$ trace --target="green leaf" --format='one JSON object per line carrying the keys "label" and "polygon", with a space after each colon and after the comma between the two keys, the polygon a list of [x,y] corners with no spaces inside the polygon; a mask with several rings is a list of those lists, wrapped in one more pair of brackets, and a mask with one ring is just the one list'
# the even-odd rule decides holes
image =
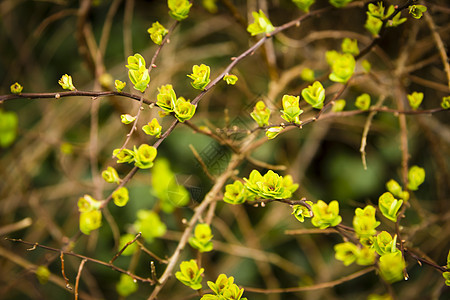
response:
{"label": "green leaf", "polygon": [[409,6],[409,12],[413,18],[418,19],[420,19],[423,15],[423,13],[427,11],[427,7],[426,7],[423,5],[413,5]]}
{"label": "green leaf", "polygon": [[397,235],[394,236],[394,238],[387,232],[385,231],[380,232],[373,241],[373,246],[375,250],[380,256],[389,253],[393,253],[399,251],[401,251],[396,248]]}
{"label": "green leaf", "polygon": [[128,65],[125,66],[130,70],[128,72],[129,78],[133,85],[135,89],[143,93],[147,87],[147,86],[150,81],[150,76],[147,68],[146,67],[145,59],[138,52],[132,56],[128,56]]}
{"label": "green leaf", "polygon": [[68,90],[72,90],[70,91],[76,90],[76,89],[72,82],[72,77],[70,75],[64,74],[58,82],[61,86],[63,89]]}
{"label": "green leaf", "polygon": [[352,54],[346,53],[334,55],[334,59],[331,64],[332,71],[330,75],[329,74],[329,79],[335,82],[346,83],[352,76],[355,70],[356,62]]}
{"label": "green leaf", "polygon": [[157,153],[157,149],[152,146],[150,146],[146,144],[142,144],[138,148],[134,147],[134,154],[135,152],[134,160],[134,165],[142,169],[147,169],[152,167],[153,166],[153,162],[156,157]]}
{"label": "green leaf", "polygon": [[282,104],[283,110],[281,110],[282,116],[282,118],[288,122],[292,122],[296,124],[300,124],[299,115],[304,111],[300,109],[299,104],[299,96],[296,96],[284,95],[282,99]]}
{"label": "green leaf", "polygon": [[97,210],[90,210],[92,211],[81,212],[80,215],[79,222],[80,230],[83,234],[88,235],[94,230],[99,229],[97,228],[101,227],[102,215],[101,211]]}
{"label": "green leaf", "polygon": [[[386,25],[388,27],[396,27],[407,21],[407,18],[400,18],[401,16],[401,12],[398,12],[393,18],[389,20],[388,21]],[[393,7],[392,4],[391,7]]]}
{"label": "green leaf", "polygon": [[159,93],[157,96],[157,100],[156,104],[162,109],[167,112],[172,112],[176,104],[177,97],[173,88],[172,85],[168,84],[164,85],[159,88],[158,89]]}
{"label": "green leaf", "polygon": [[190,261],[183,261],[180,265],[180,271],[176,272],[175,275],[177,279],[185,285],[195,290],[198,290],[202,288],[202,284],[201,283],[202,279],[203,279],[201,275],[203,274],[204,270],[204,268],[199,269],[197,264],[195,260],[191,259]]}
{"label": "green leaf", "polygon": [[138,290],[138,284],[130,276],[125,274],[121,274],[119,282],[116,285],[116,290],[122,297],[126,297],[134,293]]}
{"label": "green leaf", "polygon": [[10,89],[11,93],[16,94],[20,94],[22,92],[23,88],[24,87],[17,82],[16,82],[10,86]]}
{"label": "green leaf", "polygon": [[51,273],[47,267],[42,265],[38,267],[35,272],[37,278],[40,284],[46,284],[51,274]]}
{"label": "green leaf", "polygon": [[383,5],[383,2],[379,1],[376,5],[372,3],[369,3],[368,6],[368,10],[367,14],[375,18],[382,19],[384,18],[384,14],[385,8]]}
{"label": "green leaf", "polygon": [[18,122],[18,118],[16,113],[14,112],[4,112],[4,111],[0,109],[0,147],[1,147],[5,148],[9,146],[15,141],[17,134]]}
{"label": "green leaf", "polygon": [[346,100],[344,99],[338,99],[340,100],[335,100],[333,105],[332,110],[334,112],[338,112],[343,111],[346,105]]}
{"label": "green leaf", "polygon": [[415,110],[419,107],[422,102],[424,95],[423,93],[419,92],[414,92],[411,94],[407,95],[408,100],[410,105],[413,110]]}
{"label": "green leaf", "polygon": [[450,96],[445,96],[447,97],[443,97],[442,100],[441,104],[440,104],[442,108],[447,109],[449,109],[450,107]]}
{"label": "green leaf", "polygon": [[[302,222],[303,224],[305,216],[307,218],[311,218],[312,216],[312,211],[309,210],[309,208],[303,205],[295,205],[291,208],[293,209],[292,213],[298,221]],[[307,201],[305,202],[311,206],[312,206],[313,203],[311,201]]]}
{"label": "green leaf", "polygon": [[146,210],[139,210],[137,213],[137,219],[134,224],[134,228],[136,229],[136,232],[141,232],[144,239],[149,243],[153,242],[154,238],[163,236],[166,232],[167,228],[165,224],[161,221],[159,216],[154,211]]}
{"label": "green leaf", "polygon": [[191,104],[189,100],[185,100],[183,97],[179,97],[176,102],[175,104],[174,111],[176,118],[181,122],[183,122],[192,118],[195,113],[196,109],[196,105]]}
{"label": "green leaf", "polygon": [[218,9],[217,4],[216,5],[217,0],[202,0],[202,4],[205,9],[210,13],[214,14],[217,13]]}
{"label": "green leaf", "polygon": [[353,219],[353,227],[356,233],[359,238],[368,238],[376,234],[376,229],[380,224],[380,222],[376,220],[375,216],[376,210],[373,206],[367,205],[364,209],[358,208],[355,211],[355,215]]}
{"label": "green leaf", "polygon": [[263,177],[257,170],[253,170],[250,174],[249,179],[244,178],[245,186],[250,192],[254,193],[257,197],[267,199],[286,199],[291,197],[293,193],[298,188],[298,184],[294,184],[291,177],[289,175],[284,178],[271,170],[269,170]]}
{"label": "green leaf", "polygon": [[134,162],[135,158],[135,152],[128,149],[114,149],[113,152],[113,157],[116,157],[117,159],[117,163],[130,163]]}
{"label": "green leaf", "polygon": [[449,250],[447,258],[447,269],[449,269],[450,271],[450,250]]}
{"label": "green leaf", "polygon": [[99,210],[101,206],[101,201],[96,200],[89,195],[88,196],[87,194],[82,197],[80,197],[77,203],[78,208],[79,212],[84,213],[82,212],[87,212],[95,210]]}
{"label": "green leaf", "polygon": [[253,201],[255,197],[255,194],[251,193],[245,188],[243,183],[241,181],[237,180],[232,184],[229,184],[225,186],[225,191],[223,199],[224,202],[235,205],[245,203],[243,202],[249,201]]}
{"label": "green leaf", "polygon": [[158,45],[161,45],[163,39],[166,34],[167,36],[168,31],[166,28],[157,21],[152,24],[152,27],[148,28],[147,32],[150,34],[150,37],[153,42]]}
{"label": "green leaf", "polygon": [[350,55],[357,56],[360,52],[358,47],[358,43],[356,39],[345,38],[342,43],[341,46],[342,52],[345,53],[352,54]]}
{"label": "green leaf", "polygon": [[113,183],[120,184],[121,180],[117,172],[113,167],[109,166],[107,169],[102,172],[102,176],[105,181],[109,183]]}
{"label": "green leaf", "polygon": [[405,262],[400,251],[396,251],[396,252],[384,254],[379,259],[379,266],[380,274],[386,282],[392,283],[398,281],[403,280],[403,270],[405,267]]}
{"label": "green leaf", "polygon": [[339,214],[339,204],[335,199],[328,204],[321,200],[318,200],[318,202],[312,205],[312,210],[314,215],[311,221],[314,226],[323,229],[327,228],[330,226],[335,226],[342,222],[342,218]]}
{"label": "green leaf", "polygon": [[115,87],[118,92],[122,92],[122,91],[125,87],[126,86],[126,82],[123,82],[119,80],[115,80]]}
{"label": "green leaf", "polygon": [[409,189],[413,191],[418,190],[418,187],[424,182],[425,178],[425,170],[422,168],[417,166],[413,166],[409,169],[408,174],[408,189]]}
{"label": "green leaf", "polygon": [[233,85],[237,82],[238,78],[236,75],[228,74],[224,76],[223,80],[229,85]]}
{"label": "green leaf", "polygon": [[250,115],[257,123],[259,127],[269,126],[269,120],[271,112],[270,111],[266,106],[264,102],[260,100],[256,103],[252,112]]}
{"label": "green leaf", "polygon": [[171,17],[178,21],[181,21],[187,18],[191,7],[193,5],[187,0],[168,0],[169,14]]}
{"label": "green leaf", "polygon": [[403,199],[404,201],[408,201],[409,199],[409,194],[407,191],[403,191],[402,188],[398,182],[392,179],[386,183],[386,189],[396,197]]}
{"label": "green leaf", "polygon": [[266,34],[271,32],[275,29],[271,22],[266,16],[262,10],[259,10],[259,12],[252,12],[253,18],[254,18],[254,22],[253,23],[248,25],[247,30],[252,36],[254,36],[262,33],[266,33]]}
{"label": "green leaf", "polygon": [[442,275],[443,276],[445,280],[445,284],[448,286],[450,286],[450,272],[443,272]]}
{"label": "green leaf", "polygon": [[303,11],[305,12],[309,12],[309,9],[311,5],[315,3],[315,0],[292,0],[293,3]]}
{"label": "green leaf", "polygon": [[341,8],[346,6],[348,4],[354,0],[329,0],[330,4],[331,4],[337,8]]}
{"label": "green leaf", "polygon": [[363,110],[368,110],[370,107],[371,102],[371,98],[369,94],[365,93],[356,98],[355,105],[358,109]]}
{"label": "green leaf", "polygon": [[395,199],[393,195],[389,192],[386,192],[379,197],[379,206],[380,210],[385,217],[394,222],[397,222],[398,212],[403,202],[403,200],[399,200]]}
{"label": "green leaf", "polygon": [[129,193],[127,188],[126,187],[122,187],[117,190],[113,192],[112,197],[113,200],[115,205],[119,207],[122,207],[126,205],[129,200]]}
{"label": "green leaf", "polygon": [[136,119],[136,117],[134,117],[129,114],[122,114],[121,117],[121,122],[124,124],[129,124],[135,121]]}
{"label": "green leaf", "polygon": [[314,70],[313,70],[309,68],[303,68],[300,75],[301,79],[307,82],[313,82],[315,79],[315,75]]}
{"label": "green leaf", "polygon": [[378,37],[378,35],[382,27],[383,23],[383,21],[369,14],[367,14],[367,17],[366,22],[364,27],[375,37]]}
{"label": "green leaf", "polygon": [[335,254],[335,258],[343,262],[346,267],[356,261],[358,249],[356,245],[350,242],[346,242],[344,243],[340,243],[335,245],[334,248]]}
{"label": "green leaf", "polygon": [[170,168],[170,164],[168,160],[164,159],[158,159],[155,164],[152,170],[152,187],[153,191],[160,202],[160,206],[163,211],[167,213],[173,212],[176,207],[180,207],[185,206],[189,203],[190,195],[186,188],[178,183],[175,175]]}
{"label": "green leaf", "polygon": [[203,223],[201,223],[196,225],[194,232],[194,236],[190,237],[188,242],[191,246],[192,247],[200,251],[201,252],[208,252],[214,249],[211,240],[213,237],[209,224]]}
{"label": "green leaf", "polygon": [[305,101],[313,107],[313,108],[320,109],[323,107],[323,103],[325,98],[325,90],[322,85],[319,81],[315,81],[313,84],[302,90],[301,94]]}
{"label": "green leaf", "polygon": [[230,276],[229,278],[224,274],[220,274],[217,279],[215,283],[210,281],[206,282],[212,291],[216,295],[207,294],[202,297],[201,300],[247,300],[247,298],[242,298],[242,296],[244,291],[243,287],[241,290],[234,282],[234,277]]}
{"label": "green leaf", "polygon": [[152,121],[142,127],[142,130],[148,135],[155,136],[156,138],[160,138],[161,136],[162,128],[157,119],[153,117]]}
{"label": "green leaf", "polygon": [[364,60],[361,62],[362,68],[363,66],[364,73],[369,73],[371,69],[371,65],[369,61],[368,60]]}
{"label": "green leaf", "polygon": [[192,74],[188,75],[186,75],[194,81],[190,84],[196,89],[200,90],[204,90],[211,80],[210,79],[210,67],[204,64],[199,65],[201,66],[195,65],[193,66],[192,70],[193,70]]}

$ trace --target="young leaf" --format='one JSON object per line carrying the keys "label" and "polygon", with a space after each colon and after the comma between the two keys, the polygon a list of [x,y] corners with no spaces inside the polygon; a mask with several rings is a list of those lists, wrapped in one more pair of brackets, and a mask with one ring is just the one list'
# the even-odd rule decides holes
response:
{"label": "young leaf", "polygon": [[113,192],[112,197],[113,200],[115,205],[119,207],[122,207],[126,205],[129,200],[129,195],[128,190],[126,187],[122,187],[117,190]]}
{"label": "young leaf", "polygon": [[301,94],[305,101],[313,107],[313,108],[320,109],[323,107],[323,103],[325,98],[325,90],[322,85],[319,81],[315,81],[313,84],[302,90]]}
{"label": "young leaf", "polygon": [[107,169],[102,172],[102,176],[105,181],[109,183],[114,183],[118,184],[122,181],[121,180],[117,172],[113,167],[109,166]]}
{"label": "young leaf", "polygon": [[303,11],[307,13],[309,12],[309,9],[311,5],[315,3],[315,0],[292,0],[294,4],[298,7]]}
{"label": "young leaf", "polygon": [[413,191],[418,190],[418,187],[424,182],[425,178],[425,170],[422,168],[417,166],[413,166],[409,169],[408,174],[408,188]]}
{"label": "young leaf", "polygon": [[130,276],[125,274],[121,274],[119,282],[116,285],[116,290],[122,297],[126,297],[133,293],[135,293],[138,289],[138,285]]}
{"label": "young leaf", "polygon": [[380,210],[385,217],[394,222],[397,222],[398,212],[403,202],[403,200],[399,200],[395,199],[393,195],[389,192],[386,192],[380,196],[379,199],[379,206]]}
{"label": "young leaf", "polygon": [[411,94],[407,95],[408,100],[410,105],[413,110],[415,110],[419,107],[422,102],[424,95],[423,93],[419,92],[414,92]]}
{"label": "young leaf", "polygon": [[147,32],[150,34],[150,37],[153,42],[158,45],[161,45],[163,39],[166,34],[167,36],[168,31],[166,28],[157,21],[152,24],[152,27],[148,28]]}
{"label": "young leaf", "polygon": [[355,105],[358,109],[363,110],[368,110],[370,106],[371,100],[371,98],[369,94],[365,93],[359,96],[358,96],[355,102]]}
{"label": "young leaf", "polygon": [[192,67],[193,73],[189,75],[186,75],[190,78],[194,81],[190,84],[196,89],[200,90],[204,90],[211,80],[210,79],[210,67],[204,64],[199,65],[201,66],[195,65]]}
{"label": "young leaf", "polygon": [[318,200],[318,202],[312,205],[312,210],[314,215],[311,221],[314,226],[323,229],[327,228],[330,226],[335,226],[342,222],[342,218],[339,214],[339,204],[335,199],[328,204],[321,200]]}
{"label": "young leaf", "polygon": [[174,110],[176,118],[181,122],[183,122],[192,118],[195,113],[196,109],[195,105],[191,104],[189,100],[185,100],[183,97],[179,97],[176,102],[175,105]]}
{"label": "young leaf", "polygon": [[180,271],[176,272],[175,277],[181,282],[185,285],[195,290],[198,290],[202,288],[202,286],[201,282],[203,278],[202,277],[203,271],[204,273],[204,268],[199,269],[197,264],[195,260],[191,259],[190,261],[183,261],[180,265]]}
{"label": "young leaf", "polygon": [[238,78],[236,75],[230,74],[228,74],[224,76],[223,80],[229,85],[233,85],[237,82]]}
{"label": "young leaf", "polygon": [[157,153],[157,149],[152,146],[150,146],[146,144],[142,144],[138,148],[134,147],[134,160],[135,166],[136,166],[142,169],[147,169],[152,167],[153,166],[153,162],[156,157]]}
{"label": "young leaf", "polygon": [[160,138],[162,130],[162,128],[157,119],[153,117],[152,121],[142,127],[142,130],[148,135],[155,136],[156,138]]}
{"label": "young leaf", "polygon": [[72,77],[70,75],[64,74],[58,82],[61,86],[63,89],[70,90],[72,91],[76,89],[72,82]]}
{"label": "young leaf", "polygon": [[269,33],[275,30],[271,22],[266,16],[262,10],[259,10],[259,12],[252,12],[253,18],[254,18],[254,22],[253,23],[248,25],[247,30],[252,36],[254,36],[263,33]]}
{"label": "young leaf", "polygon": [[270,111],[266,106],[263,101],[259,100],[256,104],[251,114],[250,114],[252,118],[256,121],[259,127],[263,127],[269,125],[269,120],[271,112]]}
{"label": "young leaf", "polygon": [[14,112],[4,112],[1,108],[0,111],[0,147],[5,148],[11,145],[15,140],[17,135],[18,119],[17,114]]}
{"label": "young leaf", "polygon": [[22,92],[23,88],[24,87],[17,82],[14,83],[14,84],[10,86],[10,89],[11,93],[16,94],[20,94]]}
{"label": "young leaf", "polygon": [[149,243],[153,242],[154,238],[163,236],[166,232],[167,228],[165,224],[161,220],[158,214],[153,211],[147,210],[139,210],[137,213],[137,219],[134,224],[135,231],[142,233],[142,237]]}
{"label": "young leaf", "polygon": [[188,1],[190,0],[168,0],[169,14],[171,17],[178,21],[181,21],[187,18],[191,7],[192,5],[193,4]]}

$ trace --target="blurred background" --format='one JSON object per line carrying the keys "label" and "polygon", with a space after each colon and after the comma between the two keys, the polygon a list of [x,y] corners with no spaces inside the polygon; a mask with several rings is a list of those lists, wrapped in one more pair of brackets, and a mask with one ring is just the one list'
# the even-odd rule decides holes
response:
{"label": "blurred background", "polygon": [[[179,125],[158,149],[158,157],[169,160],[174,180],[190,192],[190,203],[169,213],[160,210],[152,182],[152,169],[139,171],[128,184],[131,199],[125,207],[108,206],[104,213],[103,227],[87,236],[79,233],[77,200],[87,194],[102,200],[115,188],[101,179],[101,171],[113,165],[123,178],[131,168],[112,159],[112,151],[122,146],[131,127],[120,122],[120,114],[136,114],[140,103],[126,98],[113,96],[94,99],[87,97],[71,97],[56,99],[16,99],[0,103],[0,111],[17,113],[18,127],[14,142],[0,149],[0,299],[71,299],[74,295],[64,287],[59,254],[9,241],[5,237],[16,238],[60,249],[71,240],[74,252],[108,262],[118,250],[118,236],[132,232],[137,212],[142,209],[155,211],[168,228],[165,235],[150,242],[142,241],[149,250],[164,259],[171,255],[184,228],[182,219],[189,219],[196,204],[201,201],[213,184],[188,146],[196,149],[211,174],[218,176],[224,171],[231,156],[230,150],[209,137],[195,132],[189,126]],[[294,196],[310,200],[339,201],[344,224],[351,226],[355,208],[371,204],[376,206],[388,180],[402,181],[402,136],[408,140],[408,166],[417,165],[426,169],[426,181],[411,197],[412,207],[407,209],[401,224],[406,245],[444,266],[450,246],[449,176],[450,130],[448,113],[405,115],[406,131],[400,127],[399,114],[380,112],[372,120],[366,146],[367,170],[363,166],[360,150],[362,135],[368,114],[323,119],[299,129],[289,129],[275,139],[262,143],[239,168],[237,177],[247,177],[253,168],[265,173],[267,165],[278,166],[278,174],[290,174],[300,186]],[[16,81],[24,86],[23,93],[63,91],[57,81],[65,74],[70,74],[78,91],[114,90],[114,79],[128,82],[124,91],[137,94],[127,79],[126,59],[139,52],[149,63],[158,47],[150,39],[147,29],[157,20],[168,29],[174,22],[168,14],[167,1],[119,0],[1,0],[0,8],[0,95],[9,94],[9,87]],[[314,70],[316,79],[323,83],[329,100],[343,86],[329,80],[325,51],[339,50],[343,38],[357,39],[360,50],[369,45],[373,38],[364,28],[368,0],[351,8],[331,9],[277,35],[256,52],[238,64],[232,71],[239,79],[234,87],[219,82],[200,102],[192,123],[218,133],[236,143],[248,136],[244,131],[257,127],[250,114],[256,102],[262,99],[272,111],[271,124],[280,124],[281,99],[284,94],[297,95],[311,83],[299,76],[306,67]],[[266,207],[232,206],[219,201],[212,224],[215,250],[202,256],[206,280],[214,281],[221,272],[234,277],[239,286],[272,289],[311,285],[338,279],[362,268],[356,265],[346,267],[334,258],[333,246],[343,241],[339,234],[286,234],[287,230],[312,229],[310,222],[300,223],[291,215],[292,209],[283,203],[270,203]],[[354,78],[341,96],[347,103],[345,110],[353,110],[356,97],[369,92],[373,105],[382,99],[383,105],[395,109],[408,109],[406,95],[415,91],[425,94],[420,110],[439,108],[442,97],[450,95],[450,87],[432,31],[436,31],[446,44],[450,39],[450,6],[447,0],[420,1],[428,7],[429,18],[414,19],[404,11],[407,21],[399,27],[388,29],[371,52],[358,61]],[[189,17],[176,27],[157,59],[145,97],[155,101],[160,85],[172,83],[178,96],[193,100],[199,92],[191,87],[189,77],[193,65],[208,64],[213,79],[236,57],[256,42],[246,31],[247,24],[252,21],[251,12],[262,9],[276,27],[305,14],[289,0],[219,0],[215,1],[194,1]],[[366,299],[371,294],[386,294],[389,288],[372,272],[336,287],[307,292],[265,294],[245,292],[247,299]],[[419,266],[415,260],[407,260],[410,280],[393,284],[392,289],[399,299],[450,299],[450,293],[440,273],[429,266]],[[87,262],[80,280],[80,298],[85,299],[118,299],[116,287],[120,274],[106,267]],[[121,256],[114,264],[149,278],[151,257],[138,252],[131,256]],[[198,299],[198,295],[172,277],[158,299]],[[80,258],[65,256],[65,272],[73,286]],[[127,145],[152,144],[156,140],[137,130]],[[138,129],[158,115],[158,109],[145,107],[139,119]],[[47,266],[54,276],[45,285],[34,275],[38,266]],[[152,290],[151,286],[139,282],[139,288],[129,299],[146,299]],[[317,114],[305,102],[300,101],[303,121]],[[382,224],[378,229],[394,233],[394,225],[379,214]],[[196,251],[187,245],[181,259],[196,258]],[[310,10],[330,7],[329,1],[317,0]],[[362,72],[362,59],[367,59],[373,67],[369,74]],[[170,116],[159,120],[165,130],[173,120]],[[161,275],[166,265],[156,262],[156,273]],[[402,5],[405,1],[383,1],[386,5]],[[233,134],[233,126],[243,130]]]}

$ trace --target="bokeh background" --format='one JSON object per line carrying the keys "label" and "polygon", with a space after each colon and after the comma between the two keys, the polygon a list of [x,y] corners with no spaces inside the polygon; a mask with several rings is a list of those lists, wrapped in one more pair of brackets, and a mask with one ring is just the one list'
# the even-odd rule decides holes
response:
{"label": "bokeh background", "polygon": [[[139,209],[157,210],[158,200],[153,191],[151,169],[139,172],[129,183],[130,201],[123,209],[109,204],[102,228],[88,236],[78,235],[78,198],[86,194],[106,197],[114,187],[103,182],[98,173],[113,165],[123,177],[131,167],[116,164],[110,153],[122,145],[130,128],[119,121],[121,113],[135,114],[139,104],[126,98],[108,97],[93,100],[87,96],[57,99],[17,99],[0,103],[0,110],[15,112],[19,121],[17,137],[13,144],[0,151],[0,299],[71,299],[74,295],[64,287],[58,254],[40,249],[27,251],[28,246],[8,241],[4,237],[19,238],[59,249],[75,236],[74,252],[108,262],[118,250],[117,236],[130,230]],[[57,80],[64,74],[70,74],[79,90],[113,90],[108,78],[127,81],[126,91],[135,93],[127,79],[126,58],[139,51],[148,63],[158,47],[150,40],[147,29],[157,20],[167,28],[174,22],[169,16],[166,1],[120,0],[73,1],[69,0],[1,0],[0,8],[0,94],[8,94],[10,85],[17,81],[24,86],[24,92],[62,92]],[[251,156],[258,161],[285,167],[279,174],[291,174],[300,187],[295,195],[310,200],[339,201],[344,224],[351,226],[355,208],[377,203],[389,178],[401,182],[401,132],[398,114],[378,112],[373,119],[367,139],[367,171],[363,167],[360,151],[362,134],[368,114],[328,119],[287,131],[256,149]],[[267,42],[263,48],[239,63],[233,72],[240,78],[234,87],[220,83],[201,100],[192,123],[219,132],[228,132],[234,126],[244,130],[257,127],[249,115],[258,100],[263,100],[272,110],[274,124],[280,121],[281,98],[283,94],[297,95],[309,84],[299,77],[303,68],[311,68],[324,85],[329,100],[342,86],[327,80],[326,50],[339,50],[343,37],[357,39],[361,50],[371,43],[372,37],[364,28],[368,0],[352,8],[328,11],[280,34]],[[203,256],[204,281],[215,280],[220,272],[235,277],[235,282],[244,287],[285,288],[331,281],[362,269],[355,265],[346,267],[334,258],[333,245],[343,241],[336,233],[288,235],[285,231],[312,228],[311,222],[299,223],[291,214],[291,208],[281,203],[270,203],[265,208],[248,205],[231,206],[219,201],[212,224],[216,250]],[[161,85],[171,83],[178,94],[192,100],[199,93],[191,87],[188,78],[194,64],[208,64],[214,79],[237,56],[257,41],[245,30],[252,11],[262,8],[276,27],[303,14],[288,0],[217,0],[217,11],[208,11],[200,1],[195,1],[188,18],[177,27],[159,55],[145,97],[154,101]],[[403,12],[408,19],[403,25],[388,30],[374,49],[365,57],[372,65],[371,74],[363,74],[359,60],[355,78],[342,96],[347,102],[346,110],[355,110],[354,99],[363,92],[371,94],[373,103],[383,97],[385,105],[395,109],[400,101],[407,107],[406,94],[419,91],[426,95],[421,109],[437,109],[443,96],[450,95],[450,89],[439,51],[433,38],[430,22],[425,19],[415,20]],[[426,182],[412,196],[412,204],[401,223],[407,245],[444,266],[450,245],[449,177],[450,129],[448,112],[406,116],[409,166],[418,165],[426,170]],[[232,152],[211,138],[195,132],[187,126],[178,126],[158,149],[158,157],[168,159],[176,181],[191,192],[190,204],[169,214],[157,211],[169,231],[145,246],[162,258],[171,255],[184,227],[182,220],[192,215],[192,209],[213,186],[188,146],[196,148],[212,174],[217,175],[224,171]],[[372,272],[335,287],[310,292],[263,294],[244,292],[247,299],[366,299],[370,293],[385,294],[389,288]],[[392,289],[399,299],[449,299],[450,293],[438,271],[408,259],[410,280],[393,284]],[[82,299],[118,299],[115,286],[121,274],[103,266],[87,262],[81,277],[80,288]],[[450,39],[450,6],[447,0],[423,1],[442,40],[447,43]],[[120,258],[114,263],[149,278],[151,257],[142,254]],[[160,299],[195,299],[199,297],[173,277],[160,294]],[[47,265],[56,280],[41,285],[34,272],[39,265]],[[65,269],[69,280],[74,283],[80,259],[66,256]],[[247,160],[237,171],[240,178],[247,177],[252,169],[267,170]],[[138,129],[128,144],[153,143],[153,139]],[[130,299],[146,299],[153,288],[142,283]],[[141,114],[140,127],[158,115],[157,109],[146,108]],[[378,229],[394,232],[394,225],[378,214],[383,223]],[[188,245],[181,256],[185,261],[197,255]],[[100,44],[104,51],[98,60],[92,60],[92,53]],[[317,0],[311,10],[329,6],[327,1]],[[316,114],[302,101],[305,118]],[[229,134],[231,140],[238,141],[247,134]],[[156,263],[157,274],[162,274],[165,265]],[[402,5],[404,1],[382,1],[386,4]],[[167,129],[171,116],[160,121]]]}

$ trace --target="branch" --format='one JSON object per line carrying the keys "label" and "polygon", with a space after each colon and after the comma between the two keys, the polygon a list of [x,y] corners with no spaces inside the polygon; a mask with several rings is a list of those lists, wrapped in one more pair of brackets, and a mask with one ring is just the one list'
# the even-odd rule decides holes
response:
{"label": "branch", "polygon": [[286,293],[306,291],[316,290],[320,289],[329,288],[339,285],[346,282],[362,276],[376,269],[372,266],[367,268],[366,268],[354,273],[339,279],[328,282],[316,284],[317,285],[298,287],[285,288],[275,289],[264,289],[248,287],[243,287],[246,292],[260,293],[265,294]]}
{"label": "branch", "polygon": [[[79,258],[81,259],[108,267],[116,271],[130,276],[135,280],[152,284],[154,284],[154,281],[148,278],[144,278],[134,274],[128,271],[118,267],[110,263],[105,262],[92,258],[79,254],[72,252],[62,251],[59,249],[39,244],[40,243],[35,243],[24,241],[21,239],[17,239],[5,238],[6,240],[17,243],[20,243],[31,246],[33,247],[27,250],[31,251],[34,250],[38,247],[49,251],[56,252],[60,253],[60,256],[67,255]],[[63,266],[64,262],[62,257],[61,261]],[[64,274],[64,276],[68,285],[68,281]],[[64,271],[64,266],[63,269]]]}

